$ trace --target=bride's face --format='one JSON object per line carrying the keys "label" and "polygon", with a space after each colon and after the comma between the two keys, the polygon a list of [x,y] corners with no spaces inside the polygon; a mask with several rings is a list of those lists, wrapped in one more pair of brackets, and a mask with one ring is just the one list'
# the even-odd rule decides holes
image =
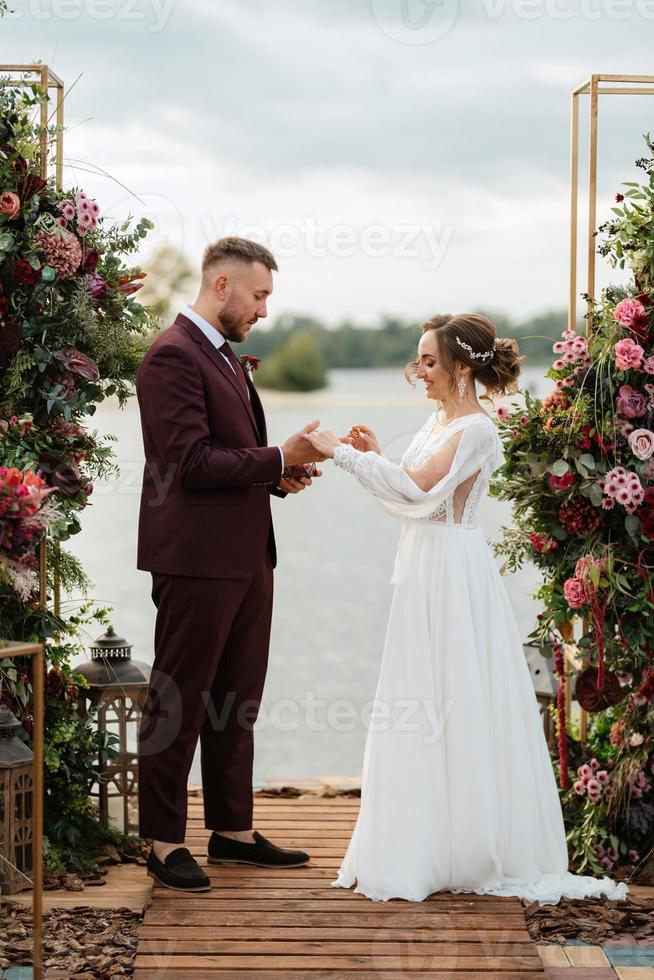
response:
{"label": "bride's face", "polygon": [[449,375],[445,368],[441,366],[437,340],[434,330],[427,330],[421,338],[418,348],[418,368],[415,376],[425,384],[425,393],[428,398],[441,401],[451,395]]}

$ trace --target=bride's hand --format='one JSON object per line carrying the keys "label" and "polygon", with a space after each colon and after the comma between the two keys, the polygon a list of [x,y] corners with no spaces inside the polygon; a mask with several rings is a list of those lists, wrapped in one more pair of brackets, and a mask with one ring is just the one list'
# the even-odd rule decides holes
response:
{"label": "bride's hand", "polygon": [[317,451],[326,457],[333,458],[335,449],[345,441],[338,438],[329,430],[323,431],[314,431],[305,433],[303,437],[310,442]]}
{"label": "bride's hand", "polygon": [[374,432],[371,428],[362,424],[358,424],[351,427],[348,432],[346,438],[349,443],[356,449],[362,452],[373,451],[381,456],[381,450]]}

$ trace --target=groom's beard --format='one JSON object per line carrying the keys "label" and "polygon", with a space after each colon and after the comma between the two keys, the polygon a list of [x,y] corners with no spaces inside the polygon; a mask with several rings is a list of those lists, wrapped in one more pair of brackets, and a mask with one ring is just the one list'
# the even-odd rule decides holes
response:
{"label": "groom's beard", "polygon": [[245,339],[250,321],[244,320],[242,309],[238,309],[238,304],[232,304],[228,301],[219,317],[223,335],[228,341],[235,342],[241,342]]}

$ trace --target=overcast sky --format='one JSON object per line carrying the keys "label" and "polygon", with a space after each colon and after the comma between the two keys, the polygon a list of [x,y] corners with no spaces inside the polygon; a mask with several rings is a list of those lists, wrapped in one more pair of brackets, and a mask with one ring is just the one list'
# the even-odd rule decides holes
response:
{"label": "overcast sky", "polygon": [[[98,200],[104,213],[147,215],[158,224],[147,249],[167,240],[198,264],[204,244],[224,234],[247,234],[271,246],[280,265],[269,313],[308,312],[335,323],[346,316],[372,323],[381,312],[415,317],[484,307],[520,316],[567,304],[568,240],[569,90],[592,72],[654,74],[654,0],[365,0],[12,0],[13,13],[0,22],[2,63],[47,62],[72,88],[66,102],[66,183],[81,185]],[[622,180],[634,179],[633,159],[643,155],[642,133],[654,129],[654,97],[605,97],[600,108],[600,205],[605,212]],[[100,168],[116,180],[86,172]]]}

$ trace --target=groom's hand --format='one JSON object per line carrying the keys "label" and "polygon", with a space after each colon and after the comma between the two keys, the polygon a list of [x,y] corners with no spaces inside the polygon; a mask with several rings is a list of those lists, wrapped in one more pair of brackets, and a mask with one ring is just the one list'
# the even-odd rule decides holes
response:
{"label": "groom's hand", "polygon": [[314,431],[320,424],[319,420],[314,420],[306,425],[298,432],[288,438],[281,448],[284,456],[284,464],[287,466],[304,463],[324,461],[327,457],[313,446],[305,437],[306,434]]}

